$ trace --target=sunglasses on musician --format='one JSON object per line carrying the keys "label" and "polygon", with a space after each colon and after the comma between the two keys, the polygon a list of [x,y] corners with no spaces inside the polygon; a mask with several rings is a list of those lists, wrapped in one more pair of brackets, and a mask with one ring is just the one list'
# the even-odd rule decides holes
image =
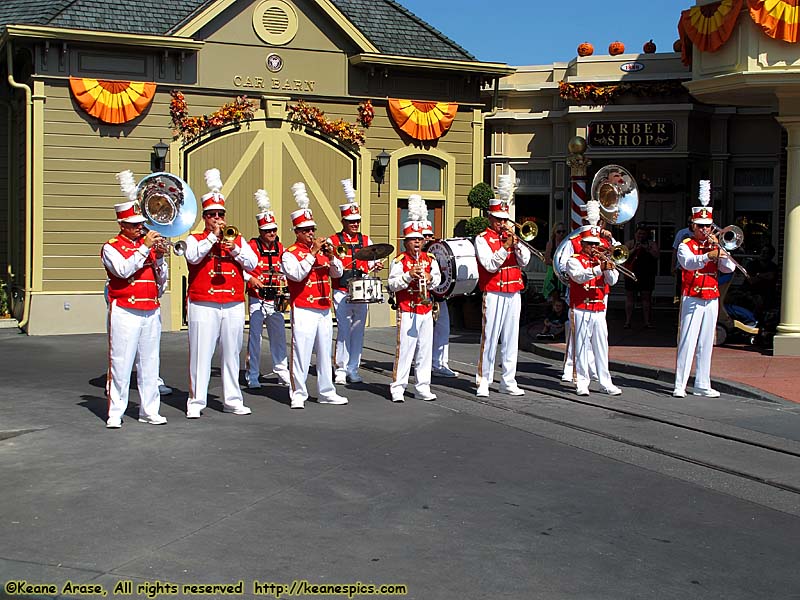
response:
{"label": "sunglasses on musician", "polygon": [[203,213],[204,218],[224,218],[226,214],[225,211],[208,211]]}

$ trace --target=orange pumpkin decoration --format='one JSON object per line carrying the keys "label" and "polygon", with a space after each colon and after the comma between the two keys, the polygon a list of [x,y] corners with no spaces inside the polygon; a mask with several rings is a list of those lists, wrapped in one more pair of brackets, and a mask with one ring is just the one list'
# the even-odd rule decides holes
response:
{"label": "orange pumpkin decoration", "polygon": [[651,39],[643,45],[643,49],[644,53],[648,54],[652,54],[656,52],[656,44],[654,43],[652,39]]}
{"label": "orange pumpkin decoration", "polygon": [[673,44],[673,51],[676,52],[682,52],[682,41],[681,39],[677,39]]}
{"label": "orange pumpkin decoration", "polygon": [[588,42],[582,42],[577,48],[577,52],[579,56],[583,57],[592,55],[594,51],[594,48],[592,44]]}
{"label": "orange pumpkin decoration", "polygon": [[619,41],[613,41],[609,46],[608,51],[610,55],[614,56],[619,55],[624,53],[625,47],[623,43]]}

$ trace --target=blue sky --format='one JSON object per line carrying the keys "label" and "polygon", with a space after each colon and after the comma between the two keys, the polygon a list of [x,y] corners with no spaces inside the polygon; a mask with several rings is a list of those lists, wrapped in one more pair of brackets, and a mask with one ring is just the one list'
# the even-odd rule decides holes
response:
{"label": "blue sky", "polygon": [[462,0],[446,3],[423,0],[396,0],[402,5],[455,41],[480,60],[502,62],[512,65],[549,64],[574,58],[579,43],[587,41],[593,44],[596,53],[606,53],[610,42],[618,40],[625,44],[627,52],[640,52],[644,43],[652,38],[659,51],[672,51],[672,44],[677,38],[677,24],[681,11],[695,5],[694,0],[562,0],[558,2],[545,2],[541,0]]}

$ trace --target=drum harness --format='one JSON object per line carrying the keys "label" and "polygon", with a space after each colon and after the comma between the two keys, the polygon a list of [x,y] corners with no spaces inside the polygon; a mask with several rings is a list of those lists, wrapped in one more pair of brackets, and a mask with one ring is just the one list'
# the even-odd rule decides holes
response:
{"label": "drum harness", "polygon": [[356,263],[355,254],[356,251],[364,247],[364,240],[363,235],[360,231],[356,234],[357,238],[357,243],[349,242],[344,239],[343,231],[336,234],[340,244],[348,247],[350,252],[351,264],[351,268],[345,271],[339,281],[339,287],[347,288],[349,280],[363,276],[365,273],[359,269],[355,268]]}
{"label": "drum harness", "polygon": [[260,257],[267,257],[268,265],[268,271],[266,287],[258,289],[258,294],[262,312],[266,314],[265,309],[265,301],[273,301],[275,310],[282,313],[283,303],[287,300],[283,293],[278,291],[277,282],[275,277],[276,272],[273,266],[273,258],[278,257],[278,246],[279,240],[276,236],[273,249],[267,249],[263,241],[259,238],[254,238],[258,247]]}

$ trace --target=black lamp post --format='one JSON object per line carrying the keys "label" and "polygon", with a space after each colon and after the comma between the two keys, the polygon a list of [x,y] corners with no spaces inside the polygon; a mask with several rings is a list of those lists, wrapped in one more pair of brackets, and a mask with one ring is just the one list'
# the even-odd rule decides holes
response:
{"label": "black lamp post", "polygon": [[165,160],[170,147],[160,138],[159,142],[153,145],[153,152],[151,155],[151,172],[161,172],[165,170]]}
{"label": "black lamp post", "polygon": [[373,176],[374,180],[378,185],[378,196],[380,196],[380,187],[384,180],[386,171],[390,161],[391,155],[383,149],[377,156],[373,164]]}

